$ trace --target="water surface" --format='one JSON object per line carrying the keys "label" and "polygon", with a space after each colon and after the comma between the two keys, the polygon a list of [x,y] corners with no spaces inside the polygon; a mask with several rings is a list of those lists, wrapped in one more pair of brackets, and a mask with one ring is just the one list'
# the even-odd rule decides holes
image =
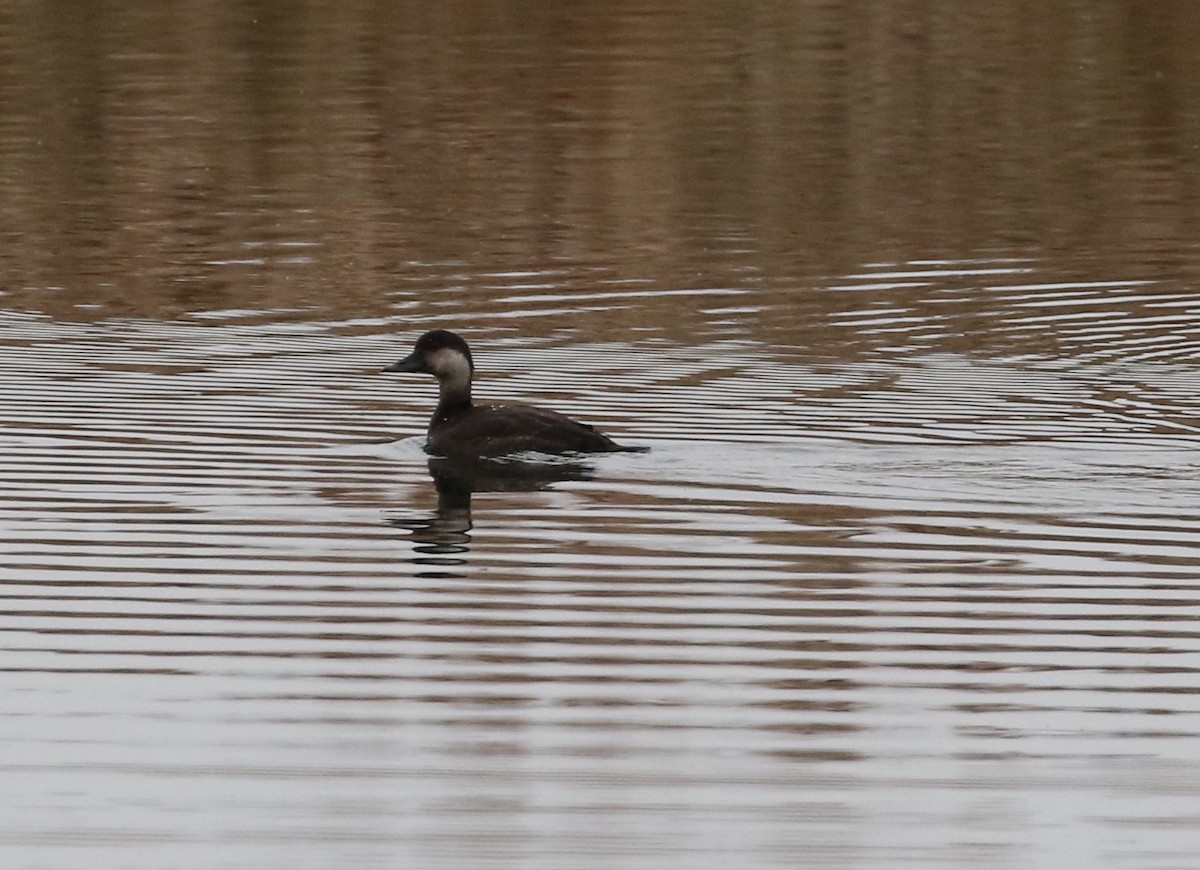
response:
{"label": "water surface", "polygon": [[[921,15],[772,2],[686,15],[667,4],[611,4],[596,13],[505,4],[440,9],[167,7],[119,12],[102,3],[67,22],[9,2],[0,55],[16,73],[0,84],[3,303],[0,319],[0,735],[0,840],[9,867],[726,867],[1191,867],[1197,833],[1200,454],[1194,189],[1195,71],[1181,33],[1194,15],[1117,4],[1054,13],[1001,3],[965,21],[951,4],[928,3]],[[458,328],[473,342],[481,396],[549,403],[651,452],[478,468],[434,461],[420,447],[436,388],[428,379],[379,373],[431,327]]]}

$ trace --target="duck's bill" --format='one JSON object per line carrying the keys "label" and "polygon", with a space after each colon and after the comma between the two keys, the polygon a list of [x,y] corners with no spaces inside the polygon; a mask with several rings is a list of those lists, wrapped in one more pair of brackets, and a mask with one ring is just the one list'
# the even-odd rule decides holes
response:
{"label": "duck's bill", "polygon": [[382,372],[425,372],[424,363],[415,353],[405,358],[382,369]]}

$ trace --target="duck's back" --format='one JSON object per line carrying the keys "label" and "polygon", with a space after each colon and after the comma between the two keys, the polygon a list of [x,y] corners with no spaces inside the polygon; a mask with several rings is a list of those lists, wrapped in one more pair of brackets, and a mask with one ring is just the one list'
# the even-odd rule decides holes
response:
{"label": "duck's back", "polygon": [[491,457],[523,452],[533,452],[549,454],[615,452],[625,449],[592,427],[548,409],[520,403],[472,405],[449,411],[439,408],[429,427],[429,449],[440,456]]}

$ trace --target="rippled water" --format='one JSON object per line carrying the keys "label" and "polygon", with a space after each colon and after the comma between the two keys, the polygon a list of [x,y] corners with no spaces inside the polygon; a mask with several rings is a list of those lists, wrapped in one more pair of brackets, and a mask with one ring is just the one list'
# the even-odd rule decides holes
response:
{"label": "rippled water", "polygon": [[[0,851],[4,868],[462,867],[1191,868],[1200,849],[1200,604],[1200,314],[1194,209],[1200,105],[1186,33],[1197,12],[1077,4],[1059,14],[1004,2],[968,19],[955,5],[755,4],[680,10],[667,3],[608,4],[589,16],[565,5],[373,6],[89,6],[70,18],[0,1],[0,234]],[[436,386],[428,379],[379,373],[429,327],[461,329],[474,347],[480,396],[544,402],[650,452],[474,466],[435,461],[420,449]]]}
{"label": "rippled water", "polygon": [[[407,317],[331,323],[228,311],[180,321],[69,322],[11,314],[3,323],[4,548],[5,842],[20,866],[148,866],[159,855],[176,866],[383,865],[399,859],[481,866],[638,866],[667,856],[680,866],[787,865],[807,854],[817,866],[988,865],[1184,866],[1195,848],[1197,609],[1200,501],[1188,335],[1200,321],[1186,294],[1135,282],[1040,283],[1033,266],[980,268],[946,263],[874,268],[805,292],[836,293],[845,306],[827,319],[868,345],[857,365],[829,365],[796,348],[720,336],[686,345],[651,336],[626,342],[524,341],[503,331],[475,342],[484,392],[551,401],[652,452],[479,473],[428,462],[419,438],[433,384],[378,374],[422,327]],[[985,358],[937,347],[938,311],[952,317],[965,277],[993,282],[988,326],[1013,352]],[[1020,355],[1021,336],[1053,331],[1062,354]],[[1096,308],[1116,323],[1102,346],[1089,341]],[[745,293],[742,305],[767,320],[775,295]],[[895,281],[925,288],[905,306],[888,299]]]}

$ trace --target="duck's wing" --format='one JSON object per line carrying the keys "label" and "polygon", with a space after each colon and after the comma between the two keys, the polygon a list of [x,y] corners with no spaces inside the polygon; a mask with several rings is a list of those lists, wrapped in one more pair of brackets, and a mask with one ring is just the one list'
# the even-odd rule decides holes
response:
{"label": "duck's wing", "polygon": [[591,426],[574,420],[558,412],[532,405],[514,403],[499,405],[475,405],[470,411],[431,429],[430,445],[434,452],[450,455],[456,453],[483,456],[498,456],[527,451],[551,454],[609,452],[622,449],[617,444]]}

